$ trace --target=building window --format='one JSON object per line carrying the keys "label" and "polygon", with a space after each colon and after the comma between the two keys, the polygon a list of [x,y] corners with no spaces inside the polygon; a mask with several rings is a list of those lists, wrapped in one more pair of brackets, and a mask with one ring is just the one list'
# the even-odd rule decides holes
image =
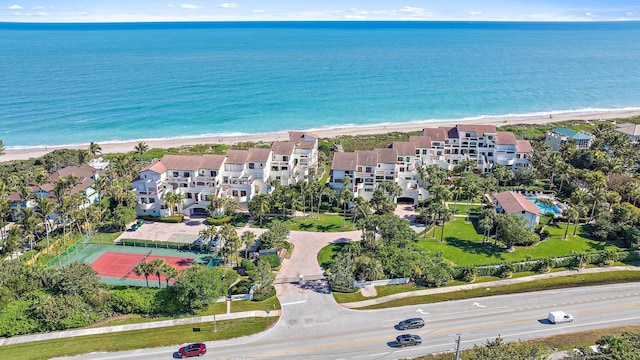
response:
{"label": "building window", "polygon": [[178,177],[179,176],[179,172],[173,172],[173,177]]}
{"label": "building window", "polygon": [[373,172],[373,168],[371,167],[366,167],[365,172],[367,173],[371,173]]}
{"label": "building window", "polygon": [[217,176],[217,171],[210,171],[210,176],[214,177]]}
{"label": "building window", "polygon": [[423,155],[426,155],[427,154],[427,150],[425,149],[423,149],[422,152]]}
{"label": "building window", "polygon": [[245,197],[247,194],[245,190],[241,190],[240,193],[240,195],[241,197]]}
{"label": "building window", "polygon": [[189,172],[183,172],[183,176],[185,177],[189,177],[190,173],[189,175]]}
{"label": "building window", "polygon": [[237,190],[233,190],[232,192],[232,196],[236,197],[238,196],[238,192]]}
{"label": "building window", "polygon": [[255,164],[253,163],[248,163],[248,168],[251,169],[255,169]]}
{"label": "building window", "polygon": [[402,162],[403,160],[404,159],[400,156],[398,156],[397,159],[398,162]]}
{"label": "building window", "polygon": [[187,186],[187,184],[183,183],[179,185],[181,186],[179,187],[183,187],[186,188]]}
{"label": "building window", "polygon": [[289,156],[283,156],[283,161],[289,161]]}
{"label": "building window", "polygon": [[186,193],[186,197],[187,199],[191,199],[193,198],[192,193]]}
{"label": "building window", "polygon": [[149,198],[149,203],[155,203],[155,198]]}

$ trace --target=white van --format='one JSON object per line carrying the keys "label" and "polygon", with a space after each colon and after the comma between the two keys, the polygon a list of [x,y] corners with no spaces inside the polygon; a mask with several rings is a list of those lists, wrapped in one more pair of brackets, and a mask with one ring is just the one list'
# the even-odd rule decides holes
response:
{"label": "white van", "polygon": [[555,324],[566,322],[571,322],[574,320],[573,316],[569,314],[562,311],[552,311],[551,313],[550,311],[547,318],[550,323]]}

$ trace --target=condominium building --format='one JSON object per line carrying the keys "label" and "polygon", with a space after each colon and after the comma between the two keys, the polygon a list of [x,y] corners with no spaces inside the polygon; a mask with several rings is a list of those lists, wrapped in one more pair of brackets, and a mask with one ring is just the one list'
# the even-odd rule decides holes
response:
{"label": "condominium building", "polygon": [[250,201],[254,195],[272,192],[271,182],[276,180],[285,185],[291,185],[300,180],[306,179],[309,168],[317,167],[317,136],[307,133],[291,132],[289,142],[275,142],[271,148],[252,148],[248,150],[229,150],[226,155],[165,155],[140,171],[139,175],[132,183],[132,188],[137,197],[136,211],[138,215],[161,216],[170,215],[171,211],[167,206],[165,199],[168,192],[183,194],[184,201],[175,207],[178,212],[188,215],[207,215],[206,207],[212,198],[233,198],[242,204]]}
{"label": "condominium building", "polygon": [[458,164],[464,161],[475,161],[476,171],[489,172],[498,163],[512,170],[531,168],[532,148],[528,140],[517,140],[512,132],[498,132],[494,126],[486,125],[458,125],[453,127],[425,128],[422,136],[411,136],[408,142],[395,142],[388,148],[369,151],[356,151],[352,153],[338,152],[334,153],[330,183],[331,188],[340,189],[346,182],[355,195],[369,200],[378,184],[383,181],[394,181],[404,190],[400,200],[416,203],[428,194],[420,185],[419,168],[427,166],[434,166],[451,170]]}

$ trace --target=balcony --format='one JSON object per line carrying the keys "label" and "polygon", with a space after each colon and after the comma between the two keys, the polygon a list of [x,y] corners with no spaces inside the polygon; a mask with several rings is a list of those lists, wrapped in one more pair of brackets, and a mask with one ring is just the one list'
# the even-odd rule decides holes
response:
{"label": "balcony", "polygon": [[513,165],[515,162],[515,158],[513,157],[502,156],[498,156],[495,161],[497,165],[498,164],[508,166]]}
{"label": "balcony", "polygon": [[189,183],[193,180],[192,179],[191,177],[184,177],[180,176],[176,177],[170,176],[166,178],[169,182],[185,183],[183,182]]}
{"label": "balcony", "polygon": [[153,203],[138,203],[138,207],[143,210],[148,210],[153,209],[156,207],[156,203],[155,202]]}

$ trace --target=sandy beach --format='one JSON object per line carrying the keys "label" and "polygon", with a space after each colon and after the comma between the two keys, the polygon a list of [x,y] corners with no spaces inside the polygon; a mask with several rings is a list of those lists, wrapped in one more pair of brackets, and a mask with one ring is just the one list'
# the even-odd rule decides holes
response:
{"label": "sandy beach", "polygon": [[[475,119],[414,122],[403,124],[363,126],[312,130],[316,134],[322,138],[329,138],[341,135],[358,135],[377,134],[391,132],[406,132],[420,130],[426,127],[453,126],[457,124],[482,124],[500,126],[520,124],[544,124],[572,120],[598,120],[625,119],[640,116],[640,108],[630,110],[594,111],[557,113],[541,115],[485,117]],[[270,142],[279,140],[283,141],[288,139],[287,132],[225,137],[170,139],[149,140],[143,141],[151,148],[163,148],[178,147],[186,145],[222,143],[229,144],[248,141],[255,142],[261,141]],[[42,156],[56,149],[67,148],[86,149],[88,145],[79,145],[77,146],[69,146],[23,149],[19,150],[5,149],[5,154],[0,155],[0,162],[15,160],[22,160]],[[116,143],[97,143],[101,146],[103,154],[132,152],[139,141]]]}

